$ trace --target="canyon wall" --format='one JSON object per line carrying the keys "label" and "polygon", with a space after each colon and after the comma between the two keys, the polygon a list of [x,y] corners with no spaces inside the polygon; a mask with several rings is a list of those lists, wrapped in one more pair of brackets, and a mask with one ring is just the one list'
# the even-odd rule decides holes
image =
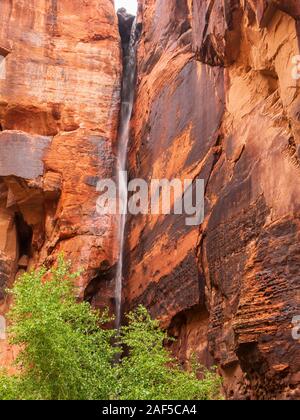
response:
{"label": "canyon wall", "polygon": [[[52,265],[61,250],[75,267],[85,270],[79,282],[78,294],[90,300],[94,293],[94,287],[104,287],[107,298],[102,294],[102,305],[110,302],[110,291],[105,289],[108,267],[114,266],[116,257],[114,220],[108,217],[100,217],[96,212],[96,185],[98,178],[111,178],[115,167],[116,143],[119,111],[121,76],[121,49],[117,18],[112,0],[1,0],[0,11],[0,55],[6,56],[0,82],[0,315],[6,312],[9,303],[5,290],[22,271],[44,264],[48,267]],[[8,349],[0,357],[7,362],[11,355]]]}
{"label": "canyon wall", "polygon": [[219,366],[225,378],[225,391],[228,398],[270,399],[277,398],[300,398],[300,344],[291,337],[292,318],[300,313],[300,253],[299,249],[300,227],[300,134],[299,115],[300,105],[299,84],[292,76],[292,57],[299,54],[300,7],[298,1],[234,0],[139,0],[139,19],[143,27],[138,53],[138,82],[129,153],[130,177],[150,180],[156,178],[205,179],[205,222],[200,226],[186,227],[185,216],[142,216],[131,218],[128,225],[127,266],[125,292],[128,309],[142,302],[177,340],[171,347],[185,365],[195,352],[202,363]]}
{"label": "canyon wall", "polygon": [[[170,347],[184,365],[188,365],[194,353],[207,366],[217,365],[224,377],[224,390],[227,397],[245,399],[300,398],[300,344],[291,337],[292,318],[300,313],[300,219],[300,163],[299,82],[292,78],[292,57],[299,54],[300,6],[296,0],[139,0],[138,23],[142,30],[138,51],[138,77],[128,160],[130,178],[205,179],[205,220],[201,226],[186,226],[186,216],[138,216],[128,218],[124,294],[125,310],[143,303],[176,340]],[[63,251],[75,269],[80,266],[84,271],[79,281],[78,295],[98,307],[113,305],[114,282],[113,273],[118,249],[115,218],[97,215],[97,180],[115,175],[122,67],[121,44],[112,0],[0,0],[0,55],[5,58],[0,68],[0,315],[6,313],[9,303],[5,290],[22,271],[41,265],[52,266],[59,252]],[[8,364],[14,351],[0,340],[0,363]]]}

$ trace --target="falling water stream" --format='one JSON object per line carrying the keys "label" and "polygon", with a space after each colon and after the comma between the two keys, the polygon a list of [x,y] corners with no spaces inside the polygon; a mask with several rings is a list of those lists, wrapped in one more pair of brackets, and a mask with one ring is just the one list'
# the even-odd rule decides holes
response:
{"label": "falling water stream", "polygon": [[129,139],[130,123],[133,108],[136,77],[136,50],[137,42],[136,19],[132,26],[129,45],[124,48],[123,67],[122,99],[120,121],[118,144],[118,160],[119,182],[119,222],[118,231],[119,253],[116,275],[115,297],[116,305],[116,328],[119,329],[121,322],[122,296],[123,275],[125,234],[127,207],[128,200],[127,181],[126,168],[127,170],[127,152]]}

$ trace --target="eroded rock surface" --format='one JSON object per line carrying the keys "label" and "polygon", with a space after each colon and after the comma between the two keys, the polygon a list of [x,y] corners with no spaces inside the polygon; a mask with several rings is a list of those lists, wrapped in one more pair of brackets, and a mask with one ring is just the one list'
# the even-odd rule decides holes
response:
{"label": "eroded rock surface", "polygon": [[126,296],[130,308],[142,302],[178,340],[172,350],[187,364],[195,351],[204,364],[218,364],[225,378],[225,391],[228,398],[272,399],[277,398],[299,399],[300,344],[292,338],[292,318],[300,313],[300,257],[299,250],[300,224],[299,82],[292,78],[292,57],[299,54],[299,3],[295,1],[235,0],[178,1],[140,0],[139,20],[143,22],[143,31],[138,53],[139,66],[137,96],[132,126],[132,137],[130,153],[130,176],[150,180],[154,178],[205,179],[205,222],[199,227],[187,227],[182,216],[145,216],[131,219],[129,225]]}
{"label": "eroded rock surface", "polygon": [[[87,290],[94,290],[96,278],[97,288],[107,284],[107,270],[115,264],[116,254],[114,247],[114,219],[101,217],[96,213],[97,181],[100,177],[109,178],[113,175],[120,99],[121,71],[121,49],[117,18],[112,0],[33,0],[29,1],[1,0],[0,27],[0,53],[5,59],[5,74],[1,73],[0,84],[0,121],[1,125],[0,142],[0,314],[6,311],[8,303],[4,290],[14,279],[17,274],[28,268],[42,264],[52,265],[61,250],[75,267],[81,267],[86,271],[79,283],[79,295],[89,298]],[[110,304],[111,294],[107,294],[107,299],[102,299],[101,305]],[[8,349],[3,358],[7,360],[10,354]]]}
{"label": "eroded rock surface", "polygon": [[[138,82],[129,155],[129,175],[150,181],[154,178],[205,179],[205,220],[201,226],[186,226],[185,216],[144,216],[130,218],[128,223],[127,268],[124,290],[128,309],[143,302],[177,340],[171,347],[184,366],[189,363],[194,352],[206,366],[217,364],[225,379],[224,389],[228,398],[253,399],[300,399],[300,349],[291,332],[293,316],[300,315],[299,184],[300,165],[299,81],[292,79],[292,57],[299,54],[300,26],[299,0],[139,0],[138,28],[142,30],[138,53]],[[1,0],[0,37],[1,72],[0,83],[0,315],[6,312],[9,303],[5,290],[24,270],[44,264],[51,266],[60,250],[86,273],[79,280],[79,295],[98,307],[112,303],[113,288],[112,275],[117,253],[115,219],[96,214],[97,186],[98,178],[110,178],[114,175],[122,67],[121,47],[117,16],[111,0],[33,0],[29,1]],[[0,341],[0,362],[7,365],[15,351]],[[132,17],[119,16],[122,41],[127,40]]]}

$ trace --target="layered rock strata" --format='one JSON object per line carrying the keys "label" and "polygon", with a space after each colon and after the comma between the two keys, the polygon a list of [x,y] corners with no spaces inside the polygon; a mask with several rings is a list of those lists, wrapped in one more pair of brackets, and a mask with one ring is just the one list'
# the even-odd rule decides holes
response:
{"label": "layered rock strata", "polygon": [[95,288],[106,290],[106,296],[102,298],[102,305],[110,304],[113,297],[111,291],[105,286],[111,282],[110,270],[115,263],[117,253],[115,239],[114,219],[97,215],[96,209],[97,192],[96,187],[98,178],[110,178],[114,175],[121,82],[121,48],[117,17],[112,0],[29,0],[1,0],[0,27],[0,53],[4,59],[0,83],[0,315],[6,311],[8,302],[5,290],[19,272],[44,264],[51,267],[60,251],[72,262],[73,266],[85,270],[79,281],[78,295],[92,300],[95,293]]}
{"label": "layered rock strata", "polygon": [[144,25],[138,52],[138,88],[132,128],[130,156],[130,176],[146,179],[205,179],[205,222],[199,227],[186,227],[184,216],[141,216],[130,220],[128,242],[126,296],[129,308],[141,303],[147,306],[178,341],[171,347],[186,365],[195,352],[202,363],[219,365],[225,378],[225,391],[228,398],[270,399],[277,398],[299,399],[300,344],[292,338],[292,318],[300,313],[300,258],[299,249],[300,225],[299,82],[293,78],[293,57],[299,54],[299,6],[297,1],[232,0],[140,1],[139,19]]}

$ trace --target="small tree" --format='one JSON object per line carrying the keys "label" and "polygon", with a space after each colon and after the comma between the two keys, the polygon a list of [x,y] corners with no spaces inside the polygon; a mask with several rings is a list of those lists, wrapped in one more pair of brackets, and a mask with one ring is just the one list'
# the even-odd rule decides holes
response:
{"label": "small tree", "polygon": [[44,269],[24,275],[17,281],[13,289],[14,304],[9,315],[11,326],[9,330],[11,343],[20,347],[20,351],[16,363],[20,371],[20,376],[10,377],[2,376],[0,383],[0,399],[6,389],[8,397],[15,399],[83,400],[102,399],[108,399],[112,396],[114,380],[114,370],[111,365],[111,361],[118,350],[110,344],[114,332],[100,327],[108,321],[106,313],[101,316],[91,308],[88,303],[76,303],[73,282],[78,273],[70,274],[70,265],[60,256],[56,267],[47,274]]}
{"label": "small tree", "polygon": [[197,375],[201,367],[195,363],[192,372],[184,371],[179,365],[176,359],[171,356],[164,345],[165,341],[169,340],[167,334],[160,329],[158,321],[152,320],[148,312],[144,307],[140,306],[136,311],[131,313],[127,316],[128,320],[128,326],[123,327],[121,333],[121,340],[128,350],[128,355],[123,358],[119,366],[119,383],[118,392],[120,400],[201,400],[220,399],[221,378],[215,373],[201,368],[203,379],[198,381]]}
{"label": "small tree", "polygon": [[[19,375],[10,376],[4,373],[0,374],[0,400],[101,400],[118,399],[127,400],[136,399],[145,400],[169,399],[173,400],[182,399],[214,399],[220,397],[220,379],[215,373],[206,371],[203,380],[199,381],[195,371],[191,373],[183,371],[169,354],[163,345],[168,336],[160,329],[157,321],[153,321],[145,308],[141,307],[128,315],[128,326],[123,327],[119,335],[120,346],[116,346],[116,332],[102,327],[110,320],[106,312],[101,315],[84,302],[80,303],[76,301],[73,283],[78,273],[70,274],[70,265],[60,256],[57,267],[47,272],[43,269],[36,272],[24,274],[16,283],[12,292],[14,303],[9,315],[11,325],[9,332],[12,344],[17,345],[20,350],[16,363]],[[126,356],[122,358],[118,364],[114,363],[121,351],[121,347],[125,348]]]}

